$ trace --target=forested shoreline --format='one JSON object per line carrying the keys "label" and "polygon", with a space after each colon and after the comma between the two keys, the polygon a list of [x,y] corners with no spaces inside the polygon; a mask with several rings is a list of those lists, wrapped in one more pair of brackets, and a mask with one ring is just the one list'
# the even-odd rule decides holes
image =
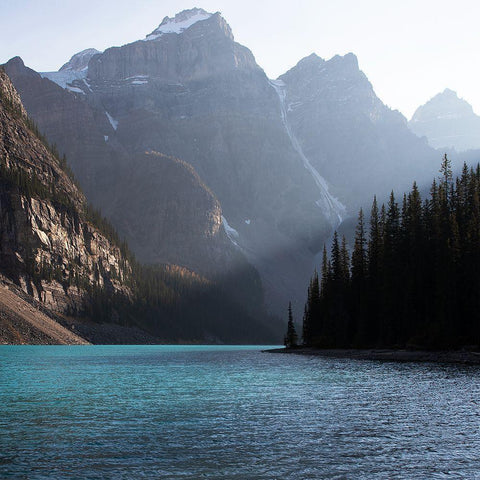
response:
{"label": "forested shoreline", "polygon": [[[366,225],[364,213],[360,211],[351,255],[344,236],[341,240],[335,231],[329,257],[324,247],[321,273],[315,272],[310,282],[303,320],[303,345],[325,348],[406,348],[447,349],[480,345],[480,274],[480,165],[469,169],[465,164],[460,176],[454,179],[449,159],[445,155],[442,162],[439,179],[433,181],[428,198],[422,199],[417,184],[398,203],[393,191],[387,204],[379,206],[374,198],[370,214],[370,223]],[[285,344],[292,346],[291,337],[287,335]]]}

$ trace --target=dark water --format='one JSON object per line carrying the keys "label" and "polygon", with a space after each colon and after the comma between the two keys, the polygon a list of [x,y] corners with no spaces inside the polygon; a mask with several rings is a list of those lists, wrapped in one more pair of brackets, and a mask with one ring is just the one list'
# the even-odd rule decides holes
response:
{"label": "dark water", "polygon": [[451,478],[480,479],[480,368],[439,365],[382,363],[279,355],[261,353],[258,347],[180,347],[144,346],[12,347],[2,346],[0,350],[0,478],[57,479],[279,479],[422,479]]}

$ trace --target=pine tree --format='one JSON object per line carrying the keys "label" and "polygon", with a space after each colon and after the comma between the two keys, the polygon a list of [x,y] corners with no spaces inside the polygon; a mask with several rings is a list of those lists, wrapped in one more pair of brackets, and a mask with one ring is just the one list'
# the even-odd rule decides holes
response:
{"label": "pine tree", "polygon": [[287,332],[284,339],[284,344],[286,348],[293,348],[297,347],[298,338],[293,320],[291,302],[289,302],[288,311],[288,317]]}
{"label": "pine tree", "polygon": [[367,241],[365,231],[363,210],[360,209],[355,235],[355,241],[352,255],[351,278],[351,312],[352,320],[356,328],[352,328],[351,334],[353,343],[357,345],[364,345],[367,339],[366,324],[366,303],[367,290],[366,286],[367,274],[367,256],[366,247]]}

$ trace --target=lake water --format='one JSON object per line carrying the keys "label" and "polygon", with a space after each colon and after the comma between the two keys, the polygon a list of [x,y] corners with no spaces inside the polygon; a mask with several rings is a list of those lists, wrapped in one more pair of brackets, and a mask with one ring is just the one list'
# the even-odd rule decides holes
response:
{"label": "lake water", "polygon": [[400,364],[261,353],[261,347],[96,346],[57,347],[46,346],[0,346],[0,478],[31,479],[300,479],[422,479],[451,478],[480,479],[480,368],[425,364]]}

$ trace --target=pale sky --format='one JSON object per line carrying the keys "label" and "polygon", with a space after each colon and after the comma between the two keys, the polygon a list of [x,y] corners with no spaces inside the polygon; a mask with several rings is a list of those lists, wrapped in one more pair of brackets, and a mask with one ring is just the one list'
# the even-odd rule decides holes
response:
{"label": "pale sky", "polygon": [[294,1],[250,0],[0,0],[0,64],[17,55],[22,57],[26,65],[38,71],[56,70],[75,53],[89,47],[101,50],[140,39],[155,29],[165,16],[173,16],[181,10],[197,6],[211,12],[220,11],[232,28],[237,41],[251,49],[258,63],[270,78],[275,78],[293,66],[302,58],[314,52],[326,60],[337,54],[356,53],[361,69],[365,72],[382,101],[410,118],[416,108],[448,86],[473,105],[475,111],[480,114],[480,0],[298,0]]}

